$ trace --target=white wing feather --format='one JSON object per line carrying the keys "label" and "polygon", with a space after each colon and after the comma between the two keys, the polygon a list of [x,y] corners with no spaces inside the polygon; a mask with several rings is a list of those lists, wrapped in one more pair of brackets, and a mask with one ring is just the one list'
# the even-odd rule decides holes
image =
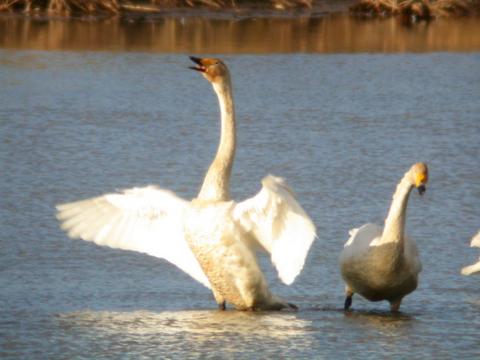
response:
{"label": "white wing feather", "polygon": [[136,251],[164,259],[172,263],[210,289],[210,284],[184,237],[183,224],[183,217],[184,209],[189,203],[171,192],[157,188],[153,186],[148,187],[125,190],[121,193],[109,194],[81,201],[57,205],[57,217],[61,223],[61,227],[71,237],[93,242],[99,245],[120,249]]}
{"label": "white wing feather", "polygon": [[368,223],[363,225],[359,228],[351,229],[349,232],[350,237],[344,246],[346,248],[350,246],[354,246],[358,248],[367,248],[373,245],[374,247],[374,240],[381,238],[383,227],[372,223]]}
{"label": "white wing feather", "polygon": [[[469,275],[473,274],[480,273],[480,257],[477,263],[476,263],[462,268],[461,273],[464,275]],[[471,240],[470,246],[473,247],[480,247],[480,230]]]}
{"label": "white wing feather", "polygon": [[461,273],[463,275],[470,275],[475,274],[480,272],[480,257],[477,263],[476,263],[462,268]]}
{"label": "white wing feather", "polygon": [[480,247],[480,231],[471,239],[471,243],[470,246],[473,247]]}
{"label": "white wing feather", "polygon": [[233,214],[234,218],[244,230],[251,234],[261,247],[271,254],[271,259],[278,272],[280,279],[286,284],[291,284],[302,269],[310,247],[316,236],[315,225],[298,203],[290,189],[283,179],[269,175],[262,180],[263,187],[257,195],[236,205]]}
{"label": "white wing feather", "polygon": [[[359,228],[353,229],[349,232],[350,237],[344,246],[344,248],[340,255],[339,260],[341,265],[351,260],[352,259],[364,257],[370,250],[370,248],[381,245],[382,236],[384,227],[377,224],[370,223],[366,223]],[[411,267],[415,273],[419,273],[421,271],[422,267],[418,254],[418,250],[415,241],[405,233],[405,259],[409,262]]]}

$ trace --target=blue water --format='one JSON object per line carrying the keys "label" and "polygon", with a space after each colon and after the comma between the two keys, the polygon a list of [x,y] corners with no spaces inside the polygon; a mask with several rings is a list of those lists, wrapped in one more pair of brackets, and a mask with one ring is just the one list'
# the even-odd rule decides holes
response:
{"label": "blue water", "polygon": [[[58,227],[54,214],[54,204],[95,196],[118,189],[157,183],[185,198],[194,197],[218,144],[219,128],[217,101],[209,83],[185,67],[190,66],[187,56],[141,53],[0,51],[0,357],[16,359],[221,358],[478,358],[480,354],[480,278],[460,276],[460,268],[477,260],[480,250],[469,248],[469,240],[480,227],[480,55],[476,53],[385,54],[222,56],[232,71],[238,124],[238,150],[232,177],[233,198],[241,200],[256,194],[263,176],[269,173],[285,177],[318,227],[319,238],[312,248],[303,272],[291,287],[283,286],[265,255],[261,262],[273,291],[301,308],[298,313],[268,313],[218,312],[210,292],[168,263],[145,255],[100,247],[78,240],[70,240]],[[366,222],[383,222],[396,185],[411,163],[424,160],[429,165],[430,181],[424,198],[412,192],[406,229],[417,242],[423,264],[418,290],[405,298],[399,316],[388,313],[388,303],[371,303],[356,295],[351,314],[342,313],[344,294],[337,259],[350,229]]]}

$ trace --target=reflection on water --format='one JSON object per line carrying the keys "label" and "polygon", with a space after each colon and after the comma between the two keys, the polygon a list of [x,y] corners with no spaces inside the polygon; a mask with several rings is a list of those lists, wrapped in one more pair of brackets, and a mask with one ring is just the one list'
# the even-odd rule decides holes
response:
{"label": "reflection on water", "polygon": [[[366,331],[370,331],[376,334],[388,335],[392,333],[408,336],[408,331],[415,326],[418,317],[424,315],[420,313],[406,313],[402,312],[396,313],[391,313],[387,305],[384,310],[353,310],[345,312],[342,306],[337,308],[321,306],[322,307],[313,307],[305,310],[310,313],[310,318],[315,318],[324,320],[329,317],[343,320],[347,328],[354,328],[358,327]],[[380,302],[376,304],[382,304]]]}
{"label": "reflection on water", "polygon": [[[296,338],[301,338],[304,344],[312,340],[307,334],[311,322],[297,318],[297,314],[277,313],[256,313],[229,311],[223,312],[206,310],[202,311],[152,312],[146,311],[124,312],[100,312],[88,311],[59,314],[57,318],[59,327],[63,330],[63,334],[81,339],[82,344],[93,342],[97,343],[114,342],[118,353],[122,353],[122,347],[125,351],[131,351],[131,347],[140,346],[149,351],[151,355],[159,356],[159,351],[172,355],[177,354],[197,356],[210,352],[223,353],[224,356],[235,354],[241,345],[249,342],[254,343],[267,343],[273,341],[290,341]],[[99,353],[105,353],[103,348]]]}
{"label": "reflection on water", "polygon": [[469,51],[480,50],[480,22],[478,18],[442,19],[409,27],[403,26],[395,19],[359,20],[346,16],[278,18],[205,18],[193,17],[171,17],[141,21],[113,19],[99,21],[27,19],[12,17],[0,17],[0,47],[51,50],[97,50],[214,53],[273,53],[303,52],[324,53],[347,52],[412,52],[435,51]]}
{"label": "reflection on water", "polygon": [[393,314],[389,311],[351,311],[344,313],[345,319],[349,324],[351,326],[358,325],[376,330],[381,333],[387,334],[393,331],[398,331],[398,329],[407,330],[411,327],[413,322],[417,320],[413,314],[399,313]]}
{"label": "reflection on water", "polygon": [[73,326],[81,327],[94,328],[101,332],[128,335],[150,335],[186,333],[195,334],[207,340],[213,335],[227,332],[245,336],[253,336],[277,338],[284,338],[297,335],[303,335],[310,324],[309,321],[299,319],[292,313],[245,312],[231,311],[205,310],[201,311],[171,311],[157,313],[146,311],[124,312],[98,312],[90,311],[67,313],[58,315],[61,325],[69,328]]}

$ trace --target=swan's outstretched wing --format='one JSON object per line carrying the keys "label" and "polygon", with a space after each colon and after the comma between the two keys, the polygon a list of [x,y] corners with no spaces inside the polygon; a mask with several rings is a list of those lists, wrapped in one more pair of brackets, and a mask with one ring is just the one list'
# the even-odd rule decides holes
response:
{"label": "swan's outstretched wing", "polygon": [[99,245],[126,250],[131,250],[140,252],[164,259],[172,263],[204,285],[210,288],[209,282],[184,238],[183,225],[183,212],[188,203],[171,192],[159,189],[153,186],[125,190],[121,193],[108,194],[85,200],[65,204],[57,205],[57,217],[61,223],[61,227],[71,237],[93,242]]}
{"label": "swan's outstretched wing", "polygon": [[[475,274],[480,272],[480,257],[477,263],[476,263],[462,268],[461,273],[464,275],[468,275]],[[480,247],[480,230],[471,240],[471,247]]]}
{"label": "swan's outstretched wing", "polygon": [[316,236],[314,224],[296,200],[291,190],[283,179],[269,175],[262,180],[263,187],[257,195],[236,205],[234,211],[234,217],[241,227],[246,231],[258,242],[260,246],[271,254],[271,259],[279,274],[280,279],[286,284],[291,284],[302,269],[309,249]]}

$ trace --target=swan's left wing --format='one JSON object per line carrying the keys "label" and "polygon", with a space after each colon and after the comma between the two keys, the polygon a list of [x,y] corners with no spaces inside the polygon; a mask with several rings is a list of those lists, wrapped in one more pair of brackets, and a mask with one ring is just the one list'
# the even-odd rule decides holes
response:
{"label": "swan's left wing", "polygon": [[315,226],[309,217],[297,202],[293,193],[283,179],[269,175],[262,180],[263,187],[257,195],[236,205],[234,209],[234,218],[240,226],[252,236],[260,246],[271,254],[271,259],[279,274],[280,279],[286,284],[291,284],[302,269],[310,247],[316,236]]}

